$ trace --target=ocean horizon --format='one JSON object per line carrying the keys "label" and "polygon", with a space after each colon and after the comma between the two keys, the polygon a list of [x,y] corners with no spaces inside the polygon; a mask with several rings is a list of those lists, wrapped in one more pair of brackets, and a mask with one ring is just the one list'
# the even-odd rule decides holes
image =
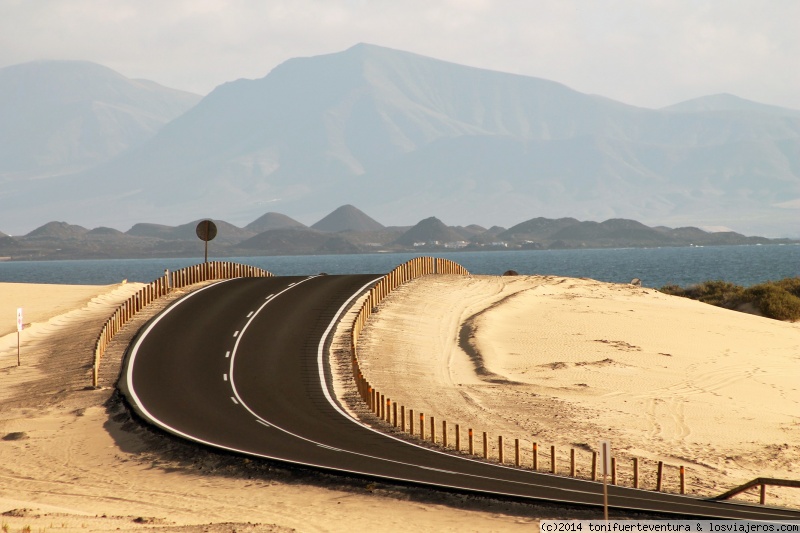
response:
{"label": "ocean horizon", "polygon": [[[800,276],[800,245],[732,245],[728,246],[559,250],[518,250],[508,251],[421,253],[386,253],[335,255],[270,256],[208,258],[214,260],[238,262],[263,268],[279,276],[295,275],[385,273],[411,258],[421,256],[441,256],[457,262],[474,274],[500,275],[511,269],[523,275],[552,275],[589,278],[607,282],[626,283],[637,277],[644,286],[657,288],[670,284],[685,286],[711,280],[722,280],[745,286],[751,286],[765,281]],[[12,261],[0,262],[0,282],[106,285],[126,280],[132,282],[149,282],[164,274],[165,269],[171,271],[202,262],[203,258],[106,259],[102,260]]]}

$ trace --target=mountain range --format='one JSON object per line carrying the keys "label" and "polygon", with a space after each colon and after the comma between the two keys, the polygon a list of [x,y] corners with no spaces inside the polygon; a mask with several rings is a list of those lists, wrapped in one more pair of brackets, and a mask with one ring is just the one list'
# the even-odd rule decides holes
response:
{"label": "mountain range", "polygon": [[0,230],[20,234],[48,219],[72,220],[86,226],[128,227],[145,219],[167,226],[203,217],[226,220],[240,227],[271,209],[305,220],[321,219],[334,205],[355,204],[380,213],[387,224],[402,225],[435,214],[458,224],[506,225],[536,217],[555,219],[571,216],[586,220],[634,219],[653,226],[725,227],[750,234],[800,237],[800,111],[751,102],[732,95],[712,95],[660,109],[646,109],[579,92],[553,81],[473,68],[373,45],[360,44],[339,53],[287,60],[261,79],[226,82],[203,98],[139,80],[130,80],[99,65],[68,62],[47,62],[0,68]]}
{"label": "mountain range", "polygon": [[[385,226],[354,206],[344,204],[309,227],[283,214],[270,211],[242,228],[221,220],[215,220],[217,235],[209,245],[214,257],[389,252],[413,252],[424,254],[463,250],[478,251],[528,249],[649,247],[744,244],[785,244],[793,242],[787,239],[773,240],[762,237],[749,237],[733,232],[707,232],[695,227],[672,228],[647,226],[639,222],[625,219],[610,219],[603,222],[582,221],[572,218],[549,219],[538,217],[507,228],[496,226],[487,229],[479,225],[448,226],[436,217],[428,217],[409,227]],[[106,227],[90,229],[64,222],[51,221],[23,236],[15,237],[0,234],[0,260],[87,259],[199,256],[204,247],[195,232],[199,220],[176,226],[139,222],[125,232]]]}

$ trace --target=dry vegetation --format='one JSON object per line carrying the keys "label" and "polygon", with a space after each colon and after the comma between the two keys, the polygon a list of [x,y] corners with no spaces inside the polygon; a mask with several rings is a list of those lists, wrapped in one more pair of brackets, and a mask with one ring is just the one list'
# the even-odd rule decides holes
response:
{"label": "dry vegetation", "polygon": [[669,285],[662,287],[660,291],[667,294],[685,297],[733,310],[757,310],[761,315],[778,320],[793,321],[800,320],[800,277],[793,277],[775,281],[769,281],[746,288],[732,283],[719,280],[705,282],[684,288],[676,285]]}

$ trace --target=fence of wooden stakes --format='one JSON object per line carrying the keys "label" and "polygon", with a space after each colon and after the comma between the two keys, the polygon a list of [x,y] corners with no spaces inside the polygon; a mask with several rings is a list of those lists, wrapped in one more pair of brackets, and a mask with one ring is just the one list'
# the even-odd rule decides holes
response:
{"label": "fence of wooden stakes", "polygon": [[173,290],[182,288],[200,282],[212,280],[231,279],[241,277],[270,277],[274,274],[260,268],[236,263],[214,261],[186,267],[172,272],[166,271],[164,275],[145,286],[121,304],[106,322],[99,334],[95,347],[92,381],[94,388],[98,386],[100,360],[112,339],[136,314],[153,301],[167,294]]}
{"label": "fence of wooden stakes", "polygon": [[[373,415],[386,425],[432,445],[510,466],[593,480],[598,480],[598,453],[587,446],[558,451],[552,444],[548,449],[532,439],[514,439],[510,442],[499,435],[492,437],[486,432],[478,432],[461,424],[442,420],[437,424],[437,417],[428,415],[428,424],[424,413],[406,407],[377,390],[365,376],[358,359],[358,346],[359,338],[369,318],[379,305],[394,289],[415,278],[431,274],[447,274],[470,275],[465,268],[447,259],[419,257],[402,264],[381,279],[370,291],[354,319],[351,331],[351,359],[353,376],[360,396]],[[685,468],[666,465],[662,461],[650,462],[655,470],[649,477],[641,474],[639,458],[632,458],[628,466],[622,467],[616,457],[612,459],[609,483],[613,485],[626,484],[635,488],[651,488],[659,492],[664,488],[665,468],[674,473],[678,493],[685,494]]]}

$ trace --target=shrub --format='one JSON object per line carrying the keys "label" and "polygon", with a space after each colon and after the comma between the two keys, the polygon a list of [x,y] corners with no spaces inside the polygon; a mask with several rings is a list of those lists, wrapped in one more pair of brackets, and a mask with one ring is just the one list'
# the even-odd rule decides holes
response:
{"label": "shrub", "polygon": [[729,308],[733,308],[742,303],[742,297],[744,292],[744,288],[729,282],[718,280],[704,282],[685,289],[683,296],[704,302],[713,305]]}
{"label": "shrub", "polygon": [[685,297],[701,301],[705,303],[730,309],[734,309],[743,304],[750,303],[757,307],[765,317],[781,320],[800,320],[800,276],[776,281],[770,281],[753,286],[746,289],[732,283],[719,280],[705,282],[685,288],[675,285],[669,285],[662,287],[660,291],[667,294]]}
{"label": "shrub", "polygon": [[800,320],[800,296],[796,293],[800,291],[800,280],[796,278],[788,278],[775,282],[769,281],[749,288],[745,291],[749,301],[753,302],[765,316],[780,320]]}

